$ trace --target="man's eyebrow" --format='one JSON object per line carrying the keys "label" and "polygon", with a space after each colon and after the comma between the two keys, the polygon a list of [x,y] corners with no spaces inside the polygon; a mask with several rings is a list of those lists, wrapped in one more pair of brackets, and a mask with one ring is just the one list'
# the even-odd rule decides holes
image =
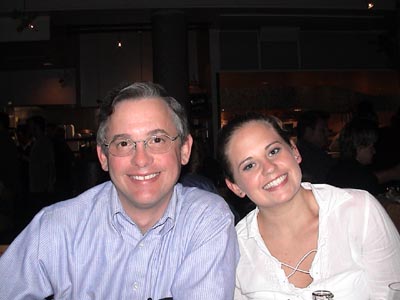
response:
{"label": "man's eyebrow", "polygon": [[118,139],[128,139],[131,137],[127,134],[118,134],[114,135],[111,139],[111,141]]}
{"label": "man's eyebrow", "polygon": [[152,135],[163,134],[169,135],[169,133],[163,129],[155,129],[151,131],[147,134],[150,136]]}
{"label": "man's eyebrow", "polygon": [[[163,134],[169,135],[169,133],[163,129],[155,129],[148,132],[147,137],[156,135]],[[111,141],[118,139],[132,139],[132,138],[129,134],[123,133],[122,134],[118,134],[114,135],[111,139]]]}

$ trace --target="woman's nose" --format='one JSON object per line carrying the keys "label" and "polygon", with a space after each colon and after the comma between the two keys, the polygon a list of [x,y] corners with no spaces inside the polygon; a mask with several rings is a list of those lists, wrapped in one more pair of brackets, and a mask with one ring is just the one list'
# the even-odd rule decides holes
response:
{"label": "woman's nose", "polygon": [[267,158],[263,161],[262,165],[262,169],[264,174],[268,174],[274,171],[275,167],[275,163]]}

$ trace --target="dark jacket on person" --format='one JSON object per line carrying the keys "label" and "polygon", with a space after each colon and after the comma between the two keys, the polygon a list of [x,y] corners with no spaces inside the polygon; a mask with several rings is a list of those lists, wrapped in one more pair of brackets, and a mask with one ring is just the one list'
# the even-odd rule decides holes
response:
{"label": "dark jacket on person", "polygon": [[365,190],[369,192],[374,195],[381,193],[381,189],[377,178],[371,169],[367,166],[363,165],[354,159],[340,159],[336,165],[331,168],[328,174],[327,179],[327,183],[338,187],[345,188],[352,188]]}

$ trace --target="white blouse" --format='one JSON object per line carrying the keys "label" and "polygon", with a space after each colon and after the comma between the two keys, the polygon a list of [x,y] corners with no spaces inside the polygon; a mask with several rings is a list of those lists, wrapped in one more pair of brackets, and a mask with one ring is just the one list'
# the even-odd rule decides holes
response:
{"label": "white blouse", "polygon": [[372,195],[362,190],[346,189],[340,189],[329,185],[321,184],[313,185],[309,183],[302,183],[303,188],[311,189],[319,205],[319,227],[318,250],[309,271],[314,281],[306,288],[297,288],[288,281],[279,261],[271,255],[260,235],[257,222],[258,208],[254,210],[236,225],[241,256],[237,269],[236,279],[235,300],[246,299],[274,299],[278,300],[307,299],[312,299],[312,292],[321,289],[330,290],[334,295],[334,299],[341,300],[348,300],[387,299],[388,283],[395,281],[400,281],[400,235],[385,210]]}

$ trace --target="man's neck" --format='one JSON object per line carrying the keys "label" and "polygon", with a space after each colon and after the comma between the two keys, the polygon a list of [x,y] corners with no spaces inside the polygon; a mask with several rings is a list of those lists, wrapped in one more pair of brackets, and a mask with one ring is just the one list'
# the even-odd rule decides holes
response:
{"label": "man's neck", "polygon": [[159,203],[153,207],[139,207],[131,205],[121,202],[124,209],[127,214],[135,224],[139,227],[140,231],[144,234],[160,220],[164,214],[167,208],[170,201],[166,201]]}

